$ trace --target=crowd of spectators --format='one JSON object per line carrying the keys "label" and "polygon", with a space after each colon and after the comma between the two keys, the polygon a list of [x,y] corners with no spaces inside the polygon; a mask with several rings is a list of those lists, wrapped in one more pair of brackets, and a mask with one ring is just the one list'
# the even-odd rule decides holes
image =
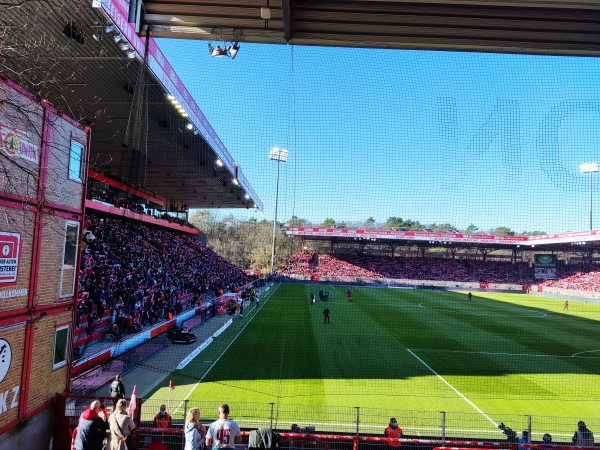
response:
{"label": "crowd of spectators", "polygon": [[[248,283],[249,277],[241,270],[215,253],[192,237],[156,227],[151,227],[140,223],[96,217],[87,217],[85,227],[79,279],[80,291],[77,314],[77,326],[87,325],[87,335],[94,333],[95,322],[110,315],[109,329],[118,335],[139,331],[143,325],[151,325],[179,313],[187,306],[180,301],[181,295],[189,293],[190,304],[195,303],[203,296],[237,291],[239,287]],[[83,316],[86,322],[81,324]]]}
{"label": "crowd of spectators", "polygon": [[144,214],[144,209],[141,204],[137,202],[132,199],[116,195],[107,191],[102,189],[92,188],[87,191],[87,198],[93,200],[97,200],[114,206],[132,211],[137,213]]}
{"label": "crowd of spectators", "polygon": [[295,253],[279,274],[284,275],[300,275],[309,278],[317,276],[322,277],[366,278],[377,279],[383,278],[464,282],[507,283],[516,284],[531,284],[533,280],[531,275],[532,269],[525,263],[516,263],[496,261],[470,261],[455,259],[428,257],[416,257],[412,258],[351,254],[330,255],[326,254],[309,254]]}
{"label": "crowd of spectators", "polygon": [[164,214],[158,215],[156,217],[169,222],[171,223],[175,223],[180,225],[189,227],[190,228],[197,229],[194,225],[184,219],[178,217],[172,216],[166,213],[162,213]]}
{"label": "crowd of spectators", "polygon": [[483,261],[479,260],[471,261],[467,260],[462,263],[467,267],[470,274],[474,275],[478,281],[487,283],[502,284],[531,285],[534,282],[533,277],[533,270],[528,263],[522,262],[513,263],[502,261]]}
{"label": "crowd of spectators", "polygon": [[[99,201],[107,204],[132,211],[139,214],[143,214],[152,215],[152,210],[146,211],[142,204],[136,201],[135,199],[121,196],[103,189],[91,188],[87,192],[87,199]],[[165,212],[154,214],[154,217],[173,223],[195,229],[197,229],[195,226],[186,220],[179,217],[173,216]]]}
{"label": "crowd of spectators", "polygon": [[381,278],[402,279],[422,281],[477,282],[481,283],[525,285],[541,284],[542,286],[581,291],[600,292],[600,267],[594,267],[590,270],[582,265],[561,266],[556,273],[557,278],[553,280],[540,280],[536,283],[534,276],[534,269],[528,263],[490,260],[454,259],[434,257],[395,257],[368,255],[349,253],[335,255],[311,253],[294,253],[281,271],[280,275],[302,276],[307,279],[334,278],[363,278],[376,280]]}
{"label": "crowd of spectators", "polygon": [[588,272],[581,266],[565,266],[564,268],[558,269],[556,273],[558,279],[552,280],[547,280],[542,283],[542,286],[573,290],[596,292],[600,292],[600,268],[595,268]]}

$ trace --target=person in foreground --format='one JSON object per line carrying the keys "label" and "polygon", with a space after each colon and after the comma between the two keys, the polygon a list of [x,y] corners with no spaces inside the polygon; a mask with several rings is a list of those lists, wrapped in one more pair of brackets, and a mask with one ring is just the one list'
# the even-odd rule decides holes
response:
{"label": "person in foreground", "polygon": [[229,419],[229,406],[226,404],[222,404],[218,410],[219,419],[211,424],[206,435],[205,441],[207,449],[230,448],[234,448],[235,444],[239,444],[242,440],[240,428],[236,421]]}
{"label": "person in foreground", "polygon": [[74,448],[77,450],[101,450],[103,445],[103,441],[106,435],[107,425],[105,421],[98,415],[101,405],[100,401],[95,400],[90,404],[90,408],[85,410],[80,416],[74,444]]}
{"label": "person in foreground", "polygon": [[200,423],[200,410],[197,408],[193,408],[188,411],[185,421],[184,429],[185,441],[184,450],[200,450],[204,449],[204,438],[206,434],[206,427]]}
{"label": "person in foreground", "polygon": [[114,412],[110,415],[109,422],[111,435],[110,450],[135,450],[131,433],[135,429],[135,425],[132,419],[127,412],[127,401],[124,399],[119,399],[116,404]]}

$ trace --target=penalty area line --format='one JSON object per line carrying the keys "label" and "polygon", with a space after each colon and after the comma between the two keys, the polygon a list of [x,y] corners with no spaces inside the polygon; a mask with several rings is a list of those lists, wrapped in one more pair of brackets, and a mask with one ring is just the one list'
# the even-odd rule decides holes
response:
{"label": "penalty area line", "polygon": [[[217,358],[190,390],[186,396],[182,399],[172,413],[173,414],[178,411],[181,406],[189,397],[203,380],[206,376],[214,367],[218,363],[221,358],[233,344],[249,324],[252,320],[248,320],[242,328]],[[269,300],[276,291],[280,285],[277,285],[268,295],[264,302],[265,303]],[[255,313],[251,319],[253,319],[256,315]]]}
{"label": "penalty area line", "polygon": [[583,351],[572,354],[570,357],[575,357],[582,354],[587,353],[596,353],[600,352],[600,350],[591,350],[587,351]]}
{"label": "penalty area line", "polygon": [[497,428],[498,424],[464,395],[453,386],[433,369],[419,357],[410,349],[407,348],[407,351],[412,355],[422,364],[437,377],[458,395],[476,410],[481,414]]}

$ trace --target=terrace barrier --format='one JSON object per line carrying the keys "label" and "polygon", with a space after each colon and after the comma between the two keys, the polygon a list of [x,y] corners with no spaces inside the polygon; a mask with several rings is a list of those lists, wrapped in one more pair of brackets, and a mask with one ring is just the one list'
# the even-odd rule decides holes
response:
{"label": "terrace barrier", "polygon": [[[463,441],[451,440],[392,438],[373,436],[340,435],[294,433],[285,433],[277,433],[279,440],[279,449],[288,450],[391,450],[400,446],[406,450],[489,450],[506,449],[515,450],[519,449],[564,450],[592,450],[596,447],[583,447],[547,444],[509,443],[505,441]],[[167,429],[143,427],[137,430],[139,437],[137,450],[150,447],[153,443],[158,442],[164,445],[165,450],[180,450],[184,439],[184,429]],[[242,444],[236,444],[235,450],[247,450],[249,431],[242,431]]]}
{"label": "terrace barrier", "polygon": [[[570,450],[586,450],[586,447],[575,447],[571,440],[579,420],[584,420],[591,431],[600,429],[600,418],[534,416],[530,415],[502,415],[502,421],[520,436],[524,430],[529,430],[530,442],[521,444],[507,441],[506,435],[497,428],[494,418],[475,413],[389,410],[380,408],[334,407],[315,405],[287,405],[271,403],[241,403],[230,403],[231,417],[239,423],[246,436],[251,429],[270,428],[279,434],[282,450],[393,450],[399,447],[405,450],[462,450],[468,448]],[[181,450],[184,420],[190,408],[198,407],[201,412],[201,421],[207,426],[217,418],[217,412],[220,402],[212,401],[168,400],[150,399],[145,401],[138,398],[135,414],[137,450],[146,449],[155,442],[164,450]],[[56,405],[56,429],[64,432],[55,433],[54,444],[56,450],[67,450],[71,432],[77,424],[77,419],[96,397],[63,395],[58,398]],[[155,428],[153,420],[163,403],[172,417],[172,427],[167,429]],[[383,433],[391,417],[395,417],[404,434],[402,439],[386,438]],[[310,432],[291,432],[292,423]],[[112,413],[113,399],[105,399],[108,413]],[[552,444],[544,443],[543,436],[547,433],[552,435]],[[236,450],[246,450],[247,446],[242,445]]]}
{"label": "terrace barrier", "polygon": [[[551,434],[555,444],[572,445],[572,438],[579,420],[584,420],[590,430],[598,432],[600,428],[600,417],[564,417],[531,415],[485,414],[473,412],[448,412],[396,409],[272,403],[229,402],[232,418],[236,420],[244,430],[263,428],[270,428],[284,433],[291,429],[292,423],[302,427],[312,426],[317,434],[365,436],[384,436],[384,431],[391,417],[395,417],[406,439],[431,439],[436,441],[475,440],[482,442],[498,442],[506,448],[507,444],[507,436],[497,427],[501,422],[521,436],[523,431],[527,431],[532,443],[542,443],[544,434]],[[202,422],[208,424],[217,419],[217,412],[220,402],[171,399],[152,399],[144,400],[140,413],[141,426],[152,426],[152,421],[161,404],[165,404],[173,419],[173,427],[181,429],[186,414],[189,408],[196,407],[200,409]]]}

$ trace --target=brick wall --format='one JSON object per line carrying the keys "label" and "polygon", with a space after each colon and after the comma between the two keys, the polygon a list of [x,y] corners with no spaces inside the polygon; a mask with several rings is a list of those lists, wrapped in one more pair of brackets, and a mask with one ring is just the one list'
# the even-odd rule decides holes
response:
{"label": "brick wall", "polygon": [[[29,289],[31,260],[33,248],[33,223],[35,215],[30,212],[26,212],[21,209],[0,207],[4,211],[0,216],[0,231],[5,232],[19,233],[21,240],[21,249],[20,253],[18,275],[16,284],[9,284],[0,283],[0,294],[9,294],[10,291]],[[0,313],[26,307],[28,299],[27,294],[13,297],[0,297]]]}
{"label": "brick wall", "polygon": [[16,149],[19,144],[28,144],[28,150],[33,149],[37,150],[38,160],[40,155],[43,118],[43,108],[25,96],[10,88],[0,81],[0,131],[3,136],[2,145],[2,164],[0,168],[0,191],[6,192],[21,198],[37,198],[37,182],[39,171],[39,163],[23,157],[30,156],[29,152],[23,154],[19,151],[12,153],[6,145],[7,139],[14,138],[13,143],[17,146],[11,148]]}
{"label": "brick wall", "polygon": [[[44,304],[57,302],[60,298],[59,294],[65,239],[67,219],[60,217],[45,216],[42,235],[41,256],[39,270],[38,295],[38,304]],[[72,281],[73,272],[71,269],[70,274]]]}
{"label": "brick wall", "polygon": [[49,147],[49,159],[48,180],[46,198],[48,202],[62,205],[77,209],[81,208],[84,188],[83,182],[74,181],[69,179],[69,159],[72,140],[84,145],[85,152],[86,135],[84,131],[73,127],[70,123],[59,117],[54,117],[51,131]]}
{"label": "brick wall", "polygon": [[63,313],[44,317],[35,324],[33,352],[34,357],[32,361],[30,381],[30,388],[27,409],[32,410],[38,407],[56,395],[65,391],[67,375],[67,365],[57,369],[53,369],[53,360],[55,336],[55,331],[58,326],[67,324],[71,324],[72,316],[70,310]]}
{"label": "brick wall", "polygon": [[[0,149],[2,160],[0,167],[0,233],[17,233],[22,237],[17,282],[9,286],[0,282],[0,348],[9,346],[12,354],[8,364],[0,353],[0,433],[14,428],[18,422],[30,419],[36,411],[49,405],[56,395],[65,391],[69,384],[67,364],[56,369],[53,365],[56,327],[67,325],[73,331],[74,290],[73,277],[76,270],[78,247],[74,250],[73,264],[66,271],[62,271],[67,223],[82,224],[84,183],[68,180],[69,156],[72,138],[84,145],[84,156],[87,150],[87,133],[66,118],[56,114],[50,105],[18,92],[0,77]],[[46,188],[38,192],[39,179],[47,179]],[[61,272],[64,280],[62,290],[72,294],[61,297]],[[13,147],[6,147],[7,137],[12,136]],[[71,236],[75,246],[79,239],[79,232]],[[15,446],[17,441],[11,442],[12,438],[2,444]],[[46,116],[48,119],[44,133],[42,125]],[[43,163],[46,154],[48,167]],[[32,358],[26,357],[29,349]]]}
{"label": "brick wall", "polygon": [[19,400],[22,370],[23,366],[23,353],[25,338],[25,323],[0,328],[0,347],[8,343],[12,355],[10,356],[7,348],[0,358],[0,430],[8,424],[14,421],[18,418],[18,409],[15,405],[15,401]]}

